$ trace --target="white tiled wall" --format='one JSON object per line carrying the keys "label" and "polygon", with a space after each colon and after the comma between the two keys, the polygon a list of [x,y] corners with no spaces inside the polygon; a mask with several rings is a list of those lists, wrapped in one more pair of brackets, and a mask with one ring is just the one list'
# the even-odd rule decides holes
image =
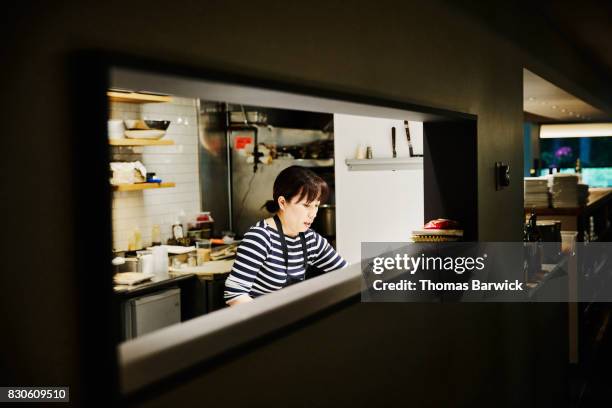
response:
{"label": "white tiled wall", "polygon": [[173,97],[172,103],[131,104],[127,103],[111,103],[110,119],[137,119],[168,120],[172,121],[164,138],[173,139],[176,145],[164,146],[130,147],[112,147],[111,161],[131,161],[140,160],[149,172],[155,172],[157,177],[165,181],[176,183],[176,187],[170,188],[129,192],[114,192],[112,205],[113,235],[113,249],[118,250],[127,250],[128,240],[135,226],[141,230],[143,245],[149,245],[151,241],[151,232],[153,224],[159,224],[164,243],[171,235],[171,226],[177,218],[178,213],[182,210],[188,215],[200,210],[200,196],[198,162],[197,100],[193,99]]}

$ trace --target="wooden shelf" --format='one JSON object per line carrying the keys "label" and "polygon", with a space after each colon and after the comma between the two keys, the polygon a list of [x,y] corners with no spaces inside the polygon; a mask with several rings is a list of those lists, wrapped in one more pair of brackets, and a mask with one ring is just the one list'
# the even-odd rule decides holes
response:
{"label": "wooden shelf", "polygon": [[150,140],[152,139],[136,139],[126,138],[124,139],[109,139],[109,144],[112,146],[158,146],[173,145],[176,143],[170,139]]}
{"label": "wooden shelf", "polygon": [[173,182],[163,182],[161,183],[146,183],[126,184],[114,185],[112,186],[114,191],[118,191],[122,192],[129,191],[137,191],[149,189],[167,188],[171,188],[177,185]]}
{"label": "wooden shelf", "polygon": [[136,103],[159,103],[170,102],[172,101],[172,97],[164,95],[159,95],[129,92],[108,91],[107,94],[111,102]]}

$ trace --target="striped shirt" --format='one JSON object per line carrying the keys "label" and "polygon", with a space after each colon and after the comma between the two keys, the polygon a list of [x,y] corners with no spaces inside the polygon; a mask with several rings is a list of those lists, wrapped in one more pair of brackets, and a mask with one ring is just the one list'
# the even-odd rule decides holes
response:
{"label": "striped shirt", "polygon": [[[232,270],[225,283],[224,297],[226,301],[245,294],[255,297],[278,290],[284,287],[287,279],[287,269],[278,231],[261,220],[246,232],[241,243],[238,248]],[[347,263],[333,248],[326,239],[311,229],[304,232],[306,241],[308,264],[313,265],[326,272],[346,267]],[[303,249],[299,236],[291,237],[285,235],[288,255],[288,272],[293,279],[303,279],[305,274]]]}

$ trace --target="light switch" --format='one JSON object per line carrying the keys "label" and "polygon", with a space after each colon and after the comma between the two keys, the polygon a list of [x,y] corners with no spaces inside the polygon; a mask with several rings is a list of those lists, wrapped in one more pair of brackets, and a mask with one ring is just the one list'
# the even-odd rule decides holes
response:
{"label": "light switch", "polygon": [[495,170],[496,190],[500,190],[510,185],[510,172],[509,165],[505,163],[501,162],[495,162]]}

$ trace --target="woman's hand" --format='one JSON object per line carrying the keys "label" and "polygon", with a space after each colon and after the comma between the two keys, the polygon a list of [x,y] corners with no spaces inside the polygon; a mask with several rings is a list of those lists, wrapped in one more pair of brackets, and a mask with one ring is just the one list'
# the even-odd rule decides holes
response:
{"label": "woman's hand", "polygon": [[249,295],[244,294],[237,297],[226,302],[229,306],[234,306],[238,304],[245,303],[247,303],[253,301],[253,297],[252,299]]}

